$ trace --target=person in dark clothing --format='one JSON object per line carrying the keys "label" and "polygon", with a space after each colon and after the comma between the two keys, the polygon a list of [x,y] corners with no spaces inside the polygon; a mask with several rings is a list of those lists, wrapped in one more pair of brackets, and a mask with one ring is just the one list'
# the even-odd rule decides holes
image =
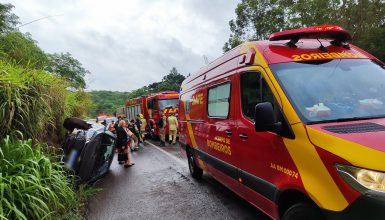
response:
{"label": "person in dark clothing", "polygon": [[114,125],[115,130],[117,130],[118,129],[119,123],[122,119],[122,117],[120,116],[118,116],[118,120]]}
{"label": "person in dark clothing", "polygon": [[162,111],[160,114],[160,117],[157,123],[157,124],[159,128],[160,144],[161,148],[163,146],[165,146],[165,137],[166,121],[166,117]]}
{"label": "person in dark clothing", "polygon": [[125,129],[124,130],[125,125],[125,121],[123,120],[122,119],[119,123],[118,128],[116,132],[117,136],[116,143],[117,141],[117,145],[116,145],[119,152],[120,153],[126,153],[127,155],[127,160],[122,162],[119,162],[119,164],[124,164],[125,167],[129,167],[135,164],[131,162],[131,154],[130,150],[128,146],[128,135]]}

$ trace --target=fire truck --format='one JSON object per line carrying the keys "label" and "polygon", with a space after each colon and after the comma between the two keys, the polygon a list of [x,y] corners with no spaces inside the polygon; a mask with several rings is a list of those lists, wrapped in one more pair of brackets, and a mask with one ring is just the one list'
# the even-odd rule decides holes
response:
{"label": "fire truck", "polygon": [[116,110],[116,115],[115,113],[116,117],[120,117],[118,116],[122,117],[125,117],[126,116],[125,112],[125,108],[123,105],[122,107],[118,107]]}
{"label": "fire truck", "polygon": [[[128,120],[135,120],[138,114],[142,114],[147,122],[147,126],[146,130],[149,135],[153,138],[159,136],[159,129],[157,123],[160,117],[160,113],[162,110],[167,118],[169,113],[178,113],[178,107],[179,93],[174,91],[163,91],[165,92],[156,93],[127,100],[125,103],[125,115]],[[168,134],[168,125],[166,128],[166,134]]]}

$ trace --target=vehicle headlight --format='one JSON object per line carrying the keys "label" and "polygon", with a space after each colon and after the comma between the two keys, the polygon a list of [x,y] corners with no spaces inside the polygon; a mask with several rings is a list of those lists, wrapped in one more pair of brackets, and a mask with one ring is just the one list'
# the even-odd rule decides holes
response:
{"label": "vehicle headlight", "polygon": [[344,179],[347,182],[354,188],[360,192],[363,193],[367,191],[368,190],[373,190],[379,192],[385,193],[385,173],[377,171],[369,170],[352,166],[342,165],[338,164],[337,163],[336,168],[340,174]]}

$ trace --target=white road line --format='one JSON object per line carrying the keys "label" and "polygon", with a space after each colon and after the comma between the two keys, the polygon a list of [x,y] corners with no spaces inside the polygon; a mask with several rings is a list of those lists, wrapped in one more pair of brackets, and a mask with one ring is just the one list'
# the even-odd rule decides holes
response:
{"label": "white road line", "polygon": [[145,141],[146,143],[151,145],[152,146],[156,149],[173,159],[181,165],[181,166],[189,168],[188,167],[188,166],[187,162],[180,159],[166,151],[159,147],[148,141]]}

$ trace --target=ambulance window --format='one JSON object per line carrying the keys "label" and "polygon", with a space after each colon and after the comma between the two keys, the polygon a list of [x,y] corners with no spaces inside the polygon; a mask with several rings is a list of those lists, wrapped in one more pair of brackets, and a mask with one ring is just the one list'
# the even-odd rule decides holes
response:
{"label": "ambulance window", "polygon": [[185,106],[185,110],[186,114],[189,114],[190,110],[191,102],[190,100],[186,100],[185,103],[186,103]]}
{"label": "ambulance window", "polygon": [[191,93],[189,94],[183,94],[181,97],[182,104],[183,103],[185,103],[185,113],[188,114],[189,114],[191,106]]}
{"label": "ambulance window", "polygon": [[275,101],[274,96],[272,92],[264,78],[261,76],[262,95],[262,102],[269,102],[273,104],[273,108],[275,105]]}
{"label": "ambulance window", "polygon": [[226,83],[208,89],[208,113],[209,117],[216,117],[227,118],[229,111],[229,105],[230,87],[230,83]]}
{"label": "ambulance window", "polygon": [[253,120],[254,116],[255,108],[256,104],[263,102],[269,102],[275,104],[273,95],[271,91],[266,82],[260,73],[256,72],[249,72],[241,75],[240,84],[241,82],[241,99],[242,111],[245,116]]}

